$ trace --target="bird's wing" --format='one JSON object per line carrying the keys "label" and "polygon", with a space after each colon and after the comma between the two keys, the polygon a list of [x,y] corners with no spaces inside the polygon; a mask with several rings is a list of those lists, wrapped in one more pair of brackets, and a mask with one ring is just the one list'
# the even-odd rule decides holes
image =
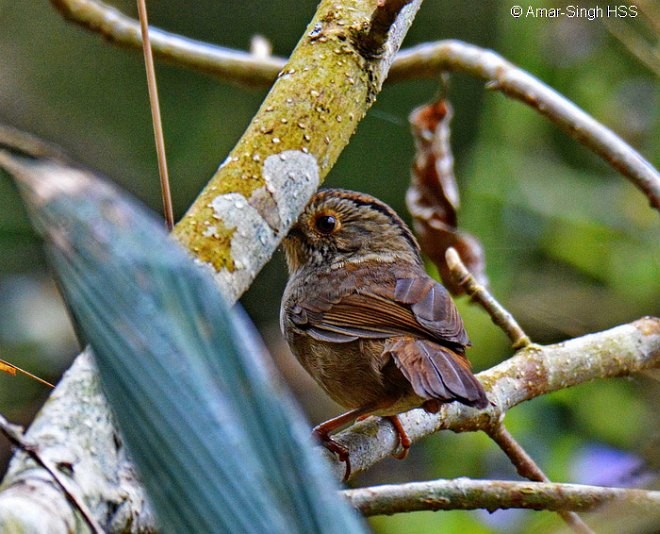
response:
{"label": "bird's wing", "polygon": [[444,287],[425,275],[414,277],[393,277],[374,283],[366,283],[363,288],[354,280],[341,285],[351,289],[334,291],[332,295],[314,292],[298,300],[297,304],[290,309],[289,316],[296,325],[317,339],[334,342],[348,342],[360,338],[386,338],[397,335],[409,335],[427,338],[442,344],[447,344],[460,352],[469,342],[463,323],[453,302]]}
{"label": "bird's wing", "polygon": [[487,405],[487,399],[480,382],[474,376],[463,350],[469,342],[463,323],[454,304],[444,287],[426,275],[389,278],[378,272],[361,287],[354,279],[337,280],[331,295],[313,291],[299,300],[289,311],[289,317],[297,326],[316,339],[336,343],[350,342],[362,338],[387,339],[383,352],[384,359],[393,361],[419,397],[427,399],[438,399],[445,402],[456,400],[465,404],[482,408]]}

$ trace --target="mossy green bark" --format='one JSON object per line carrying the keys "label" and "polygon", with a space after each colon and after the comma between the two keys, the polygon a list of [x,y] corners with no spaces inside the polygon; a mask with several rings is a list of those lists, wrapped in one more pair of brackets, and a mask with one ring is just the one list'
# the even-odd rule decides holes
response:
{"label": "mossy green bark", "polygon": [[[365,51],[360,41],[370,29],[377,6],[377,0],[354,0],[342,2],[323,1],[291,56],[244,135],[174,230],[174,235],[202,261],[210,265],[217,271],[234,271],[237,267],[231,247],[235,229],[223,223],[222,217],[213,209],[212,201],[220,195],[240,193],[266,222],[272,220],[273,200],[263,173],[264,163],[268,157],[292,150],[313,156],[317,162],[319,179],[323,180],[335,162],[380,89],[388,66],[403,36],[394,37],[398,41],[391,50]],[[254,194],[263,187],[268,194]],[[276,234],[279,230],[271,225]]]}

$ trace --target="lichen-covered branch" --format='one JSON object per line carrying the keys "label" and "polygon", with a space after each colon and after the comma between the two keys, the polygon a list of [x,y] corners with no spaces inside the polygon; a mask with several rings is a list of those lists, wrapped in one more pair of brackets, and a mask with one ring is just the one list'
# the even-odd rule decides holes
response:
{"label": "lichen-covered branch", "polygon": [[[390,65],[422,0],[407,2],[392,14],[390,27],[385,27],[377,15],[382,8],[375,0],[356,0],[341,2],[326,0],[320,4],[317,12],[245,133],[174,230],[174,234],[199,260],[213,270],[224,294],[232,301],[245,291],[261,268],[268,260],[315,190],[331,168],[380,90]],[[378,49],[370,49],[371,43],[377,43]],[[376,29],[371,22],[376,20],[380,21]]]}
{"label": "lichen-covered branch", "polygon": [[[444,405],[438,414],[429,414],[420,409],[401,414],[399,418],[412,442],[440,430],[451,430],[455,432],[486,430],[497,426],[508,410],[523,402],[545,394],[600,378],[620,377],[660,367],[660,318],[646,317],[631,323],[550,346],[530,346],[498,365],[477,375],[484,385],[491,403],[489,408],[481,411],[456,403]],[[373,416],[332,438],[351,451],[350,460],[353,474],[365,470],[398,450],[398,437],[389,423]],[[323,448],[324,453],[333,464],[338,478],[343,477],[344,465]]]}
{"label": "lichen-covered branch", "polygon": [[[464,72],[486,81],[490,89],[497,90],[530,106],[553,122],[567,134],[597,154],[639,188],[648,198],[653,207],[660,210],[660,176],[651,164],[617,135],[538,79],[512,64],[494,52],[455,40],[445,40],[421,45],[403,51],[394,58],[388,77],[388,82],[425,78],[435,78],[445,71]],[[255,56],[248,53],[229,49],[190,39],[153,28],[151,33],[154,52],[159,58],[220,77],[227,81],[254,86],[267,86],[284,67],[286,60],[281,58]],[[50,0],[65,17],[103,35],[115,43],[137,49],[141,47],[138,22],[97,0]]]}
{"label": "lichen-covered branch", "polygon": [[[94,521],[101,524],[108,532],[155,532],[155,521],[134,467],[128,458],[127,450],[115,428],[114,418],[101,391],[91,353],[85,351],[78,357],[62,379],[25,435],[26,441],[37,447],[40,457],[55,467],[68,484],[68,491],[88,507]],[[55,534],[86,531],[86,523],[67,502],[67,495],[55,484],[48,472],[38,469],[34,461],[27,453],[19,451],[14,455],[0,487],[0,530],[5,531],[21,527],[20,532],[47,532]]]}
{"label": "lichen-covered branch", "polygon": [[[174,230],[174,234],[199,260],[213,271],[224,295],[233,302],[244,292],[271,255],[288,229],[331,168],[380,90],[395,56],[423,0],[384,2],[377,0],[346,0],[342,2],[323,0],[306,30],[245,133]],[[134,47],[140,45],[139,24],[103,3],[89,0],[51,0],[64,15],[119,43]],[[153,28],[150,32],[154,54],[161,56],[182,46],[184,57],[194,56],[190,49],[191,42]],[[236,56],[214,47],[221,59],[223,73],[236,67],[238,74],[255,66],[256,57],[242,55],[248,62],[239,65]],[[202,51],[197,43],[193,48]]]}
{"label": "lichen-covered branch", "polygon": [[11,424],[0,414],[0,432],[6,436],[12,444],[22,451],[48,473],[67,499],[83,517],[89,528],[96,534],[102,534],[103,531],[83,501],[78,498],[74,490],[70,487],[67,479],[60,475],[56,466],[52,465],[39,454],[38,448],[25,440],[22,428]]}
{"label": "lichen-covered branch", "polygon": [[520,508],[536,510],[588,512],[606,504],[616,503],[624,505],[630,513],[657,513],[660,508],[660,492],[635,489],[615,488],[569,484],[488,480],[472,480],[465,477],[451,480],[441,480],[394,485],[384,485],[342,491],[345,498],[364,515],[370,516],[414,511],[461,510],[485,509],[491,512],[500,509]]}

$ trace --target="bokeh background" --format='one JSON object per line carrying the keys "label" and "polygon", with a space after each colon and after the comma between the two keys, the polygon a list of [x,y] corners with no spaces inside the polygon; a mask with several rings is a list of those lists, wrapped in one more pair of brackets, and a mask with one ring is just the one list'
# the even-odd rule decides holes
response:
{"label": "bokeh background", "polygon": [[[483,241],[487,256],[487,271],[494,291],[536,341],[549,344],[660,312],[660,257],[658,216],[636,188],[529,108],[483,89],[483,84],[464,75],[452,75],[449,94],[455,110],[452,132],[462,204],[459,223]],[[116,48],[96,35],[64,21],[46,0],[24,2],[0,1],[0,120],[60,144],[76,159],[102,172],[155,210],[162,209],[142,58],[140,52]],[[424,3],[404,46],[451,37],[492,49],[549,84],[623,137],[657,166],[659,152],[657,39],[660,4],[646,0],[624,5],[636,7],[636,18],[512,18],[513,1],[450,0]],[[592,383],[526,403],[507,414],[507,425],[553,480],[625,486],[656,483],[660,388],[654,379],[642,376]],[[55,382],[78,351],[76,341],[21,202],[8,176],[0,173],[0,357]],[[172,65],[158,64],[159,86],[176,214],[179,218],[242,133],[266,92],[237,87]],[[407,218],[404,202],[413,150],[407,119],[409,111],[438,94],[439,82],[426,80],[387,85],[325,184],[356,189],[381,197]],[[202,40],[246,50],[254,33],[268,37],[276,55],[287,56],[314,12],[316,1],[262,2],[258,0],[175,2],[149,2],[152,24]],[[445,434],[428,437],[404,462],[388,461],[355,481],[359,485],[453,477],[518,478],[502,453],[483,436]],[[279,300],[287,275],[279,252],[241,301],[257,324],[313,424],[340,412],[303,373],[281,342],[277,323]],[[478,512],[420,513],[372,519],[376,532],[553,532],[563,525],[554,514],[514,511],[491,514]],[[469,355],[477,369],[488,368],[512,354],[505,337],[479,309],[462,300],[458,302],[474,345]],[[26,378],[0,375],[0,413],[15,422],[27,425],[48,394],[48,389]],[[606,510],[602,529],[607,532],[652,532],[654,526],[622,518],[617,510]],[[521,3],[521,7],[564,7],[568,4],[548,0]],[[112,5],[135,16],[135,2],[123,0]],[[8,459],[8,446],[0,437],[0,473]],[[608,5],[584,2],[581,8]]]}

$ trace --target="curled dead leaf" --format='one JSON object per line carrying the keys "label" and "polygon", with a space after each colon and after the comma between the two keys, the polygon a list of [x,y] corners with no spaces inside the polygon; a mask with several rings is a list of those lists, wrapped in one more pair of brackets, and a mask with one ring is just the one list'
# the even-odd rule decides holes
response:
{"label": "curled dead leaf", "polygon": [[485,258],[482,246],[476,237],[457,228],[457,215],[460,204],[460,199],[453,168],[453,157],[450,144],[450,121],[453,114],[450,104],[444,98],[414,109],[409,118],[416,149],[411,174],[411,182],[406,195],[406,202],[413,219],[413,225],[423,251],[437,267],[444,283],[452,294],[459,295],[464,292],[460,285],[456,283],[445,261],[445,252],[450,247],[455,247],[463,262],[479,283],[486,286],[488,282],[485,273]]}

